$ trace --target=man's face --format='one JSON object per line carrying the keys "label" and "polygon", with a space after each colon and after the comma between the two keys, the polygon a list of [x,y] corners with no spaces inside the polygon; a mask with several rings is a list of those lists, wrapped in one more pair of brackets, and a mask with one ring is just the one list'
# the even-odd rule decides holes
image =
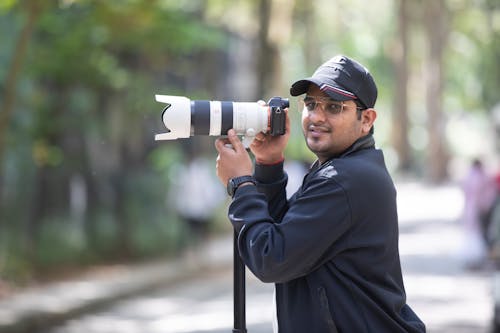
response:
{"label": "man's face", "polygon": [[329,98],[327,94],[320,90],[318,86],[311,84],[306,94],[306,97],[319,98],[318,100],[324,102],[317,106],[311,111],[305,107],[302,111],[302,126],[307,146],[318,158],[320,162],[324,162],[332,157],[341,153],[354,143],[359,138],[367,134],[374,119],[371,122],[369,127],[363,126],[366,121],[364,114],[359,120],[358,117],[355,102],[351,100],[342,102],[344,105],[341,112],[336,114],[325,112],[325,107]]}

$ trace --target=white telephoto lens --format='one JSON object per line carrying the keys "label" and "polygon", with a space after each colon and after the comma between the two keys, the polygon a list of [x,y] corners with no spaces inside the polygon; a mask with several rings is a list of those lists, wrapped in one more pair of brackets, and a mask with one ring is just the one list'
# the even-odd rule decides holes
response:
{"label": "white telephoto lens", "polygon": [[238,135],[243,135],[252,137],[261,132],[267,132],[269,123],[269,107],[252,102],[237,102],[223,101],[191,100],[186,97],[181,96],[161,95],[156,95],[156,100],[166,104],[163,112],[162,119],[167,131],[166,133],[156,134],[155,140],[174,140],[180,138],[187,138],[194,135],[207,135],[214,136],[227,135],[227,131],[232,128],[235,130]]}

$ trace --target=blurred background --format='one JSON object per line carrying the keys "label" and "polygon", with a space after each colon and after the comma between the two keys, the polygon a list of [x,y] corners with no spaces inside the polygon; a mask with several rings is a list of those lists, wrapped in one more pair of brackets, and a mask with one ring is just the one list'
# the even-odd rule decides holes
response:
{"label": "blurred background", "polygon": [[[95,264],[133,261],[174,255],[208,235],[230,231],[223,209],[227,203],[223,187],[214,179],[216,154],[213,137],[198,137],[187,140],[154,142],[154,135],[165,130],[160,118],[163,106],[154,100],[154,94],[183,95],[193,99],[245,101],[267,100],[273,96],[289,97],[289,85],[297,79],[310,75],[321,63],[342,52],[368,66],[378,84],[376,144],[384,150],[389,168],[396,179],[416,179],[433,185],[459,181],[473,158],[480,157],[491,174],[500,168],[500,2],[496,0],[174,0],[132,0],[110,1],[86,0],[0,0],[0,288],[25,284]],[[291,102],[294,131],[287,152],[287,160],[312,161],[300,133],[296,99]],[[203,204],[186,205],[182,198],[200,196]]]}

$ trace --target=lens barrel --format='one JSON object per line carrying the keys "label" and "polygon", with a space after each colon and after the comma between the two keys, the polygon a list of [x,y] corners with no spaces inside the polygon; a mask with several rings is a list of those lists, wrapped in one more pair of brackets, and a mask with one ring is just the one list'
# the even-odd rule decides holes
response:
{"label": "lens barrel", "polygon": [[226,101],[193,100],[191,103],[191,133],[194,135],[226,135],[228,130],[233,127],[233,102]]}

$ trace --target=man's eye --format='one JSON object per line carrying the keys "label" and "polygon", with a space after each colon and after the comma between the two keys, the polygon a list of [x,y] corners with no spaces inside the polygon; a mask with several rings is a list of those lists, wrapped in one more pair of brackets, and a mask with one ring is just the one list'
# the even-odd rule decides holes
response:
{"label": "man's eye", "polygon": [[304,104],[307,110],[309,111],[313,111],[315,109],[316,105],[316,103],[312,101],[308,101],[304,102]]}
{"label": "man's eye", "polygon": [[342,104],[336,103],[327,103],[325,107],[327,112],[333,114],[337,114],[341,112],[342,110]]}

